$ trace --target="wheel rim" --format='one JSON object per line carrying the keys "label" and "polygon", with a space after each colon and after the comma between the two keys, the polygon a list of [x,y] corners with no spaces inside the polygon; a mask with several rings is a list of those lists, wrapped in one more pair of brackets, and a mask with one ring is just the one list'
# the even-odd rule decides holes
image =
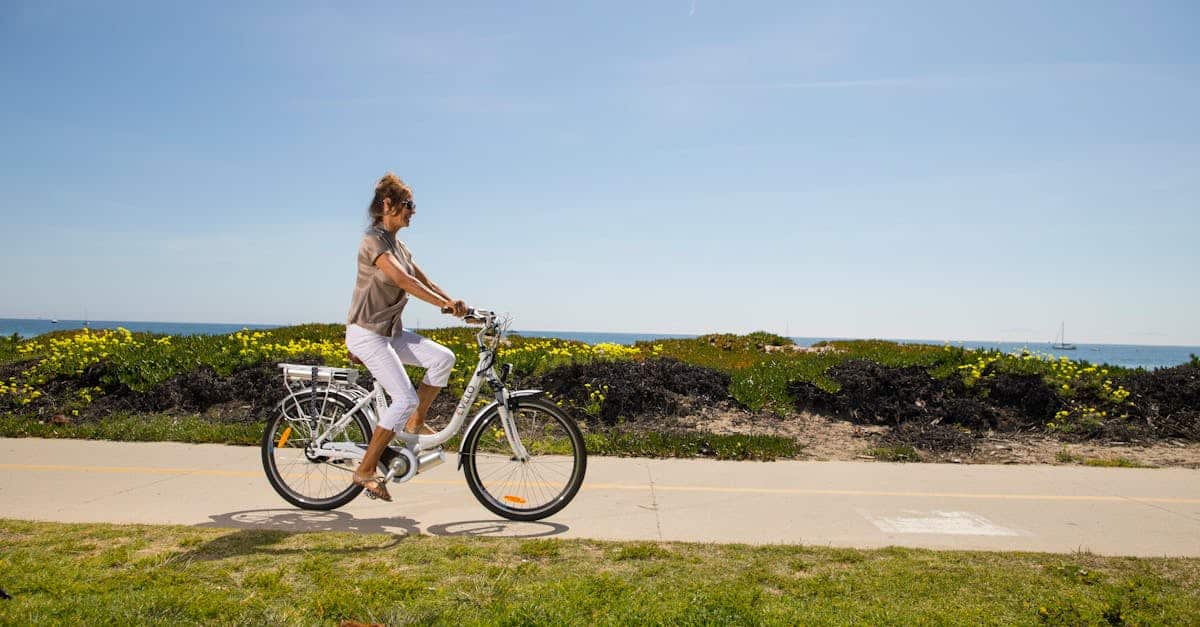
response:
{"label": "wheel rim", "polygon": [[[355,466],[353,460],[336,460],[331,462],[322,457],[320,451],[310,448],[314,432],[308,420],[295,418],[286,412],[276,421],[270,438],[272,443],[270,459],[273,472],[281,487],[299,500],[315,503],[339,498],[354,488],[351,477]],[[365,446],[369,439],[370,433],[364,433],[358,420],[352,420],[332,442],[348,442]],[[343,416],[344,408],[332,401],[326,401],[321,408],[320,423],[317,433]]]}
{"label": "wheel rim", "polygon": [[478,486],[488,500],[501,508],[516,512],[536,512],[553,506],[568,495],[579,467],[580,443],[574,439],[562,420],[570,420],[533,406],[521,406],[514,411],[514,419],[518,435],[530,458],[524,462],[516,460],[503,429],[502,421],[498,413],[494,413],[480,427],[474,452],[473,467]]}

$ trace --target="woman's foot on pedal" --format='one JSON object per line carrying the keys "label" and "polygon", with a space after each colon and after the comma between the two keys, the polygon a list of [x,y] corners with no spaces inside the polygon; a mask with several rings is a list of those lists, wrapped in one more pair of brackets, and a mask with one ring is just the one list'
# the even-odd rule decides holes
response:
{"label": "woman's foot on pedal", "polygon": [[415,428],[411,425],[406,425],[403,432],[410,435],[432,435],[437,432],[427,425],[422,422],[419,428]]}
{"label": "woman's foot on pedal", "polygon": [[391,503],[392,499],[386,488],[386,484],[382,478],[371,475],[365,477],[361,476],[356,472],[353,476],[353,483],[362,487],[367,494],[369,498],[382,500]]}

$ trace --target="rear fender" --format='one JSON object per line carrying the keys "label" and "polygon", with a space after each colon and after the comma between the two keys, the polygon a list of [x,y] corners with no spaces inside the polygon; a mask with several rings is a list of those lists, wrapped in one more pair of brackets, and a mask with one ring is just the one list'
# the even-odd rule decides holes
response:
{"label": "rear fender", "polygon": [[353,406],[364,396],[351,389],[322,385],[317,385],[314,390],[314,386],[306,386],[295,388],[290,388],[286,396],[275,405],[277,410],[283,409],[288,406],[305,405],[310,401],[315,393],[318,402],[330,398],[336,398]]}

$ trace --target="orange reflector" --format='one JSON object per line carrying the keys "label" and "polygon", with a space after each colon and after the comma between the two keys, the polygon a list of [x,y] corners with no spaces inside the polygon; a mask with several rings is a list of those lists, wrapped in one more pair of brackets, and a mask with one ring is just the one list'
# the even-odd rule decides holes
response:
{"label": "orange reflector", "polygon": [[516,496],[510,495],[504,495],[503,499],[510,502],[520,504],[525,504],[526,500],[522,498]]}
{"label": "orange reflector", "polygon": [[277,448],[282,448],[290,436],[292,429],[289,425],[285,429],[277,443]]}

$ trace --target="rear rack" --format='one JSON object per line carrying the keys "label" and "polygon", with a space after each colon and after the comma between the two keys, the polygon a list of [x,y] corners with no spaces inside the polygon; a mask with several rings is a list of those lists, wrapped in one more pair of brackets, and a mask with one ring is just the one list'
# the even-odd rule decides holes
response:
{"label": "rear rack", "polygon": [[353,368],[340,368],[299,364],[280,363],[276,366],[281,369],[286,383],[323,383],[355,385],[359,374],[358,370]]}

